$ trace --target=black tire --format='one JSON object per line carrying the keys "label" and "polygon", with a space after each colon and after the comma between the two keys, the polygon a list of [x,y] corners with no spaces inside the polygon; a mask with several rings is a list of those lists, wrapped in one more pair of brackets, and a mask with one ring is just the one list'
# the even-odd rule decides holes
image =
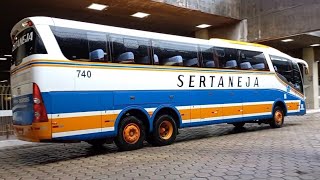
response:
{"label": "black tire", "polygon": [[172,116],[168,115],[162,115],[158,117],[157,117],[155,121],[154,122],[154,128],[152,134],[147,139],[150,144],[157,146],[163,146],[171,144],[175,141],[177,134],[177,126]]}
{"label": "black tire", "polygon": [[283,109],[279,106],[276,106],[274,109],[273,117],[271,118],[269,123],[272,128],[281,128],[284,122],[284,113]]}
{"label": "black tire", "polygon": [[[128,116],[121,120],[119,124],[118,134],[115,138],[114,141],[115,143],[121,151],[126,151],[138,149],[143,147],[143,142],[145,139],[145,128],[142,121],[138,119],[134,116]],[[133,134],[132,136],[129,134]],[[123,132],[126,131],[125,133]]]}
{"label": "black tire", "polygon": [[242,128],[245,124],[245,122],[237,122],[235,123],[231,123],[233,124],[235,128]]}
{"label": "black tire", "polygon": [[106,140],[104,139],[95,139],[97,140],[92,140],[86,141],[86,142],[94,147],[102,147],[106,142]]}

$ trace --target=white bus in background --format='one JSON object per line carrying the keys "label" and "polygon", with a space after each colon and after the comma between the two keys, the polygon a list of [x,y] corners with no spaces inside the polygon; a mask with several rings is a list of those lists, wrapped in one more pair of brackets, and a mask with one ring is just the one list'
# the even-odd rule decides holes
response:
{"label": "white bus in background", "polygon": [[114,141],[121,150],[129,150],[142,148],[144,139],[154,145],[167,145],[173,143],[180,128],[226,123],[241,127],[246,123],[267,123],[276,128],[282,127],[285,116],[306,114],[301,74],[297,62],[291,57],[277,50],[263,45],[217,39],[206,40],[149,32],[46,17],[30,17],[22,20],[13,27],[11,34],[13,45],[13,57],[14,63],[11,68],[11,80],[13,100],[13,118],[15,134],[21,140],[41,142],[64,142],[85,141],[94,145],[101,145],[106,142]]}

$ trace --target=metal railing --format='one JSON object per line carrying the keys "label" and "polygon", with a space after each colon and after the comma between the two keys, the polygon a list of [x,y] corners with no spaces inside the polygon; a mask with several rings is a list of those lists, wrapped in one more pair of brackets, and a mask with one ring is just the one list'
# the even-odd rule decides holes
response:
{"label": "metal railing", "polygon": [[13,134],[12,120],[12,116],[11,107],[12,107],[11,100],[11,89],[9,85],[0,85],[0,136],[6,136],[6,138],[10,138],[8,137]]}
{"label": "metal railing", "polygon": [[6,139],[8,139],[10,135],[13,135],[12,117],[13,116],[9,116],[5,117],[0,117],[0,136],[6,136]]}
{"label": "metal railing", "polygon": [[0,110],[11,110],[11,90],[10,86],[6,85],[0,85],[0,101],[1,99],[0,106]]}

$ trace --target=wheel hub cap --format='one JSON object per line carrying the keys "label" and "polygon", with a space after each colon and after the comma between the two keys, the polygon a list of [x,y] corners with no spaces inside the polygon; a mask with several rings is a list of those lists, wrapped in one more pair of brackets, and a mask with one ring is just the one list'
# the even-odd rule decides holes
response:
{"label": "wheel hub cap", "polygon": [[139,140],[140,136],[140,130],[139,126],[133,123],[129,123],[131,124],[126,125],[123,132],[123,136],[125,141],[130,144],[134,144],[135,143]]}
{"label": "wheel hub cap", "polygon": [[171,122],[166,120],[162,122],[159,127],[159,132],[160,138],[165,139],[165,140],[170,139],[173,133],[173,126]]}
{"label": "wheel hub cap", "polygon": [[283,123],[282,122],[283,116],[281,112],[280,111],[276,111],[275,116],[275,120],[277,124]]}

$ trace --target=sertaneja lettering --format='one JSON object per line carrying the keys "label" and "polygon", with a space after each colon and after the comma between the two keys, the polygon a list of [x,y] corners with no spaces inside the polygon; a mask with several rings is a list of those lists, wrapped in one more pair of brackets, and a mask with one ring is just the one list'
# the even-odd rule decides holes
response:
{"label": "sertaneja lettering", "polygon": [[193,75],[186,76],[184,75],[178,75],[178,81],[177,86],[179,87],[183,87],[185,86],[191,88],[195,88],[216,87],[220,88],[226,87],[235,88],[248,87],[246,88],[255,87],[259,87],[259,81],[258,77],[252,77],[232,76],[217,76],[219,77],[213,76],[209,76],[199,75],[201,76]]}
{"label": "sertaneja lettering", "polygon": [[14,47],[13,51],[17,48],[26,43],[30,41],[33,41],[33,32],[29,32],[31,33],[28,33],[19,38],[14,44],[13,49]]}

